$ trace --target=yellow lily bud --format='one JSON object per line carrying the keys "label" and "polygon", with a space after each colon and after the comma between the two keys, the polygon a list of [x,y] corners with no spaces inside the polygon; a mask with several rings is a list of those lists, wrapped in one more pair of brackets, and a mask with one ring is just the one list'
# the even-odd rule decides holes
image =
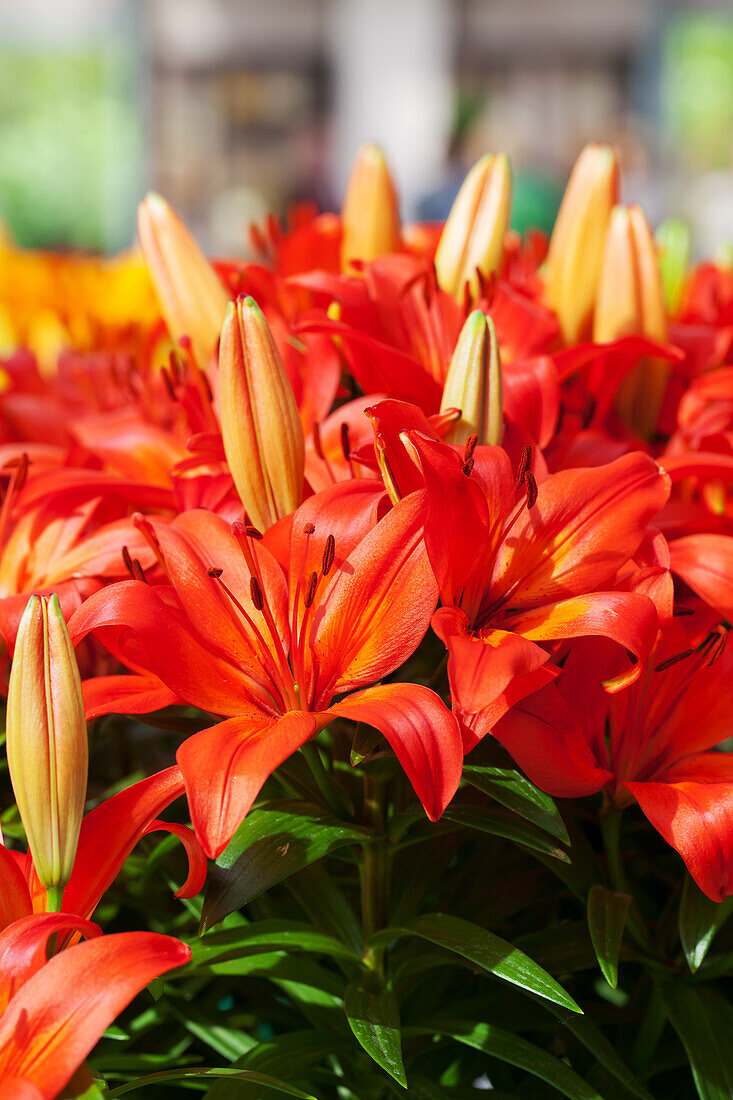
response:
{"label": "yellow lily bud", "polygon": [[497,271],[502,260],[504,240],[508,228],[511,212],[512,180],[510,162],[506,156],[487,154],[478,161],[467,175],[454,202],[443,229],[435,256],[435,268],[439,286],[461,302],[467,283],[472,297],[477,297],[480,285],[479,273],[485,277]]}
{"label": "yellow lily bud", "polygon": [[471,435],[476,435],[478,444],[500,444],[503,427],[502,378],[499,348],[493,321],[479,310],[474,310],[468,317],[459,336],[448,370],[444,386],[440,411],[444,412],[451,408],[460,408],[461,416],[444,437],[447,443],[464,444]]}
{"label": "yellow lily bud", "polygon": [[158,194],[150,193],[138,207],[138,232],[141,248],[156,290],[163,316],[172,337],[177,341],[183,336],[189,337],[195,359],[202,369],[206,369],[215,350],[229,299],[223,284],[191,234],[170,205]]}
{"label": "yellow lily bud", "polygon": [[343,271],[348,272],[354,260],[370,261],[386,253],[399,249],[401,229],[397,193],[384,154],[376,145],[366,145],[359,151],[351,172],[342,204],[342,228],[341,263]]}
{"label": "yellow lily bud", "polygon": [[[602,343],[628,335],[641,335],[657,341],[667,340],[667,330],[662,279],[655,241],[641,207],[618,205],[612,211],[606,239],[595,307],[593,339]],[[651,435],[656,426],[669,372],[669,365],[661,359],[644,358],[625,376],[617,396],[617,410],[624,420],[646,436]]]}
{"label": "yellow lily bud", "polygon": [[263,314],[252,298],[246,297],[229,304],[221,335],[219,362],[221,421],[224,449],[234,482],[250,521],[263,531],[298,507],[302,500],[305,455],[303,429],[292,388],[276,345]]}
{"label": "yellow lily bud", "polygon": [[72,873],[86,796],[88,765],[88,741],[80,678],[74,651],[57,597],[31,596],[23,615],[17,635],[8,691],[6,749],[11,781],[39,880],[56,900]]}
{"label": "yellow lily bud", "polygon": [[584,148],[575,164],[565,191],[550,242],[544,273],[547,304],[557,313],[565,343],[573,343],[587,336],[601,267],[605,237],[611,210],[618,198],[619,174],[616,153],[609,145],[591,144]]}

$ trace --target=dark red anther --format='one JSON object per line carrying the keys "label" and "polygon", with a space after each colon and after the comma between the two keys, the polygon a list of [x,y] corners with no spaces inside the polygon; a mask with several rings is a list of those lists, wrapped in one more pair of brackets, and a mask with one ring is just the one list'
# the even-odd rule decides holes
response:
{"label": "dark red anther", "polygon": [[132,562],[132,574],[133,578],[146,584],[147,584],[147,579],[139,561],[136,557]]}
{"label": "dark red anther", "polygon": [[335,539],[333,534],[329,534],[326,541],[323,554],[322,563],[322,573],[324,577],[328,575],[332,568],[334,562],[335,552]]}
{"label": "dark red anther", "polygon": [[536,481],[533,474],[528,471],[525,476],[526,492],[527,493],[526,504],[528,510],[535,506],[538,495],[538,489]]}
{"label": "dark red anther", "polygon": [[167,368],[163,367],[161,373],[166,390],[171,401],[176,401],[176,397],[173,380]]}
{"label": "dark red anther", "polygon": [[341,446],[344,457],[347,462],[349,461],[351,452],[349,429],[347,422],[342,422],[340,429],[340,438]]}
{"label": "dark red anther", "polygon": [[264,604],[264,597],[259,582],[256,577],[252,576],[250,579],[250,592],[253,605],[258,611],[262,611]]}
{"label": "dark red anther", "polygon": [[674,655],[661,662],[655,666],[655,671],[658,672],[664,671],[691,656],[696,652],[694,648],[689,648]]}
{"label": "dark red anther", "polygon": [[470,457],[465,461],[464,461],[461,468],[464,475],[470,476],[473,470],[474,466],[474,459]]}
{"label": "dark red anther", "polygon": [[124,564],[129,573],[134,577],[133,562],[127,546],[123,544],[122,551],[122,556]]}
{"label": "dark red anther", "polygon": [[474,433],[469,436],[466,442],[465,446],[463,459],[465,463],[472,459],[478,440],[478,436]]}
{"label": "dark red anther", "polygon": [[304,603],[306,608],[310,608],[314,600],[318,579],[317,574],[315,571],[310,574],[308,581],[304,598]]}
{"label": "dark red anther", "polygon": [[19,460],[15,482],[15,488],[17,492],[22,488],[26,480],[29,464],[29,458],[27,453],[24,451]]}
{"label": "dark red anther", "polygon": [[261,540],[263,537],[262,533],[254,526],[245,524],[238,520],[233,522],[231,526],[232,532],[236,538],[243,538],[247,537],[256,540]]}
{"label": "dark red anther", "polygon": [[323,461],[324,460],[324,455],[322,445],[320,429],[320,423],[316,421],[313,426],[312,433],[314,448],[318,457]]}
{"label": "dark red anther", "polygon": [[306,535],[311,535],[315,533],[315,524],[308,522],[310,523],[306,523],[303,530]]}
{"label": "dark red anther", "polygon": [[531,445],[527,444],[523,449],[518,466],[515,486],[515,490],[519,489],[524,483],[531,467],[533,454]]}
{"label": "dark red anther", "polygon": [[673,617],[682,617],[694,615],[695,613],[695,609],[679,604],[675,604],[673,607]]}
{"label": "dark red anther", "polygon": [[223,568],[213,567],[209,567],[207,570],[207,575],[213,579],[217,579],[221,576],[223,572]]}

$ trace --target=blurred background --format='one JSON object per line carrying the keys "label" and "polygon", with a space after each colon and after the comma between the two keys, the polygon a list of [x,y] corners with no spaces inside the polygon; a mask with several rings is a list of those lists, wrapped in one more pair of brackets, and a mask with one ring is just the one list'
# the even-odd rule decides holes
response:
{"label": "blurred background", "polygon": [[0,218],[15,241],[24,246],[114,251],[132,242],[136,202],[151,187],[165,194],[214,254],[247,255],[249,223],[298,199],[315,199],[322,208],[338,209],[349,165],[361,141],[375,140],[385,148],[399,186],[404,218],[443,218],[466,169],[485,151],[508,152],[515,168],[514,228],[551,227],[565,180],[578,151],[587,140],[614,141],[623,154],[623,200],[642,202],[653,224],[673,213],[690,221],[695,255],[712,255],[733,241],[733,2],[725,0],[364,0],[0,0]]}

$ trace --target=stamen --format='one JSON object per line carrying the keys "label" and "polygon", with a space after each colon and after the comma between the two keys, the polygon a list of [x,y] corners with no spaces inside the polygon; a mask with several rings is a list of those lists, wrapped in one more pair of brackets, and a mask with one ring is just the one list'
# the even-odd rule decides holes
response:
{"label": "stamen", "polygon": [[473,470],[474,466],[474,459],[470,457],[464,461],[461,468],[464,475],[470,476]]}
{"label": "stamen", "polygon": [[207,575],[213,579],[217,579],[221,577],[223,573],[223,568],[209,567],[207,570]]}
{"label": "stamen", "polygon": [[325,465],[327,473],[331,481],[335,483],[336,479],[330,464],[323,451],[320,427],[320,423],[316,421],[313,426],[312,434],[314,449],[317,455]]}
{"label": "stamen", "polygon": [[315,533],[315,525],[309,522],[310,523],[306,523],[303,530],[306,535],[311,535]]}
{"label": "stamen", "polygon": [[176,397],[173,380],[167,369],[164,366],[161,370],[162,377],[169,396],[170,400],[174,402],[176,401]]}
{"label": "stamen", "polygon": [[656,665],[654,671],[657,672],[661,672],[685,660],[695,654],[696,650],[693,648],[689,648],[670,657]]}
{"label": "stamen", "polygon": [[140,581],[146,584],[148,583],[146,577],[139,561],[136,557],[132,562],[132,573],[133,579]]}
{"label": "stamen", "polygon": [[304,599],[305,608],[309,608],[312,606],[318,581],[317,573],[314,570],[309,577]]}
{"label": "stamen", "polygon": [[123,562],[126,568],[133,578],[134,576],[133,562],[127,546],[123,544],[122,551],[122,556]]}
{"label": "stamen", "polygon": [[325,578],[330,572],[334,562],[335,552],[335,539],[333,534],[329,534],[327,538],[323,553],[322,564],[322,574]]}
{"label": "stamen", "polygon": [[257,611],[262,611],[264,607],[264,597],[259,582],[255,576],[250,577],[250,591],[252,602]]}
{"label": "stamen", "polygon": [[132,523],[141,533],[146,540],[153,551],[155,556],[170,584],[175,587],[174,582],[168,570],[167,563],[164,556],[157,537],[151,523],[140,513],[134,513],[132,517]]}
{"label": "stamen", "polygon": [[23,452],[18,463],[15,481],[15,491],[18,492],[23,486],[26,480],[29,466],[29,458],[27,453]]}
{"label": "stamen", "polygon": [[466,442],[463,456],[464,464],[471,460],[477,444],[478,437],[476,433],[469,436]]}
{"label": "stamen", "polygon": [[694,615],[695,611],[694,609],[680,604],[675,604],[673,608],[673,617],[682,617]]}
{"label": "stamen", "polygon": [[527,444],[523,449],[517,471],[515,486],[515,491],[519,489],[524,483],[528,473],[531,467],[533,454],[531,445]]}
{"label": "stamen", "polygon": [[340,427],[340,439],[342,452],[346,461],[350,462],[351,449],[348,423],[343,422]]}
{"label": "stamen", "polygon": [[525,476],[526,490],[527,493],[526,504],[527,509],[530,510],[536,503],[538,495],[538,487],[534,475],[528,471]]}

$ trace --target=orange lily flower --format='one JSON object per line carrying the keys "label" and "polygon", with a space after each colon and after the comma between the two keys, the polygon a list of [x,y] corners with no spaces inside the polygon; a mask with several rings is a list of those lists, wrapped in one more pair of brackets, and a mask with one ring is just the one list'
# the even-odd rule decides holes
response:
{"label": "orange lily flower", "polygon": [[461,719],[466,750],[474,746],[510,706],[547,682],[556,672],[547,665],[549,653],[536,643],[596,635],[609,637],[641,659],[652,648],[657,628],[657,613],[651,599],[637,592],[614,590],[619,573],[641,544],[650,519],[661,509],[669,496],[669,479],[649,457],[636,452],[604,467],[568,470],[549,476],[538,486],[531,469],[531,448],[526,448],[516,479],[506,452],[500,448],[467,446],[464,459],[449,446],[409,431],[406,436],[419,458],[427,491],[425,540],[444,606],[433,615],[432,626],[449,651],[448,670],[454,709]]}
{"label": "orange lily flower", "polygon": [[612,696],[600,690],[599,681],[617,672],[625,659],[601,640],[572,648],[558,681],[521,703],[500,721],[493,731],[534,783],[555,797],[577,797],[603,790],[609,803],[622,808],[636,801],[652,824],[680,854],[701,890],[716,902],[733,893],[733,755],[713,749],[729,737],[733,687],[733,656],[722,628],[708,629],[709,613],[690,619],[678,619],[662,633],[638,680],[625,691]]}
{"label": "orange lily flower", "polygon": [[[69,624],[72,637],[94,632],[129,668],[144,669],[183,701],[230,718],[189,738],[178,750],[194,826],[209,856],[222,852],[272,770],[335,717],[362,721],[379,729],[393,748],[431,819],[439,817],[459,783],[462,753],[458,723],[435,693],[417,684],[374,684],[402,664],[421,643],[438,594],[422,540],[422,495],[405,498],[373,527],[374,483],[358,480],[337,484],[309,499],[266,540],[255,530],[200,510],[184,514],[168,525],[144,522],[171,586],[151,587],[136,580],[112,586],[85,604]],[[284,534],[289,543],[287,577],[268,547],[279,553]],[[122,705],[116,697],[105,709]]]}
{"label": "orange lily flower", "polygon": [[[9,1100],[54,1100],[113,1020],[149,982],[172,969],[185,965],[192,955],[188,946],[171,937],[149,932],[130,932],[101,936],[99,927],[69,914],[41,914],[20,919],[0,933],[0,1097]],[[63,951],[47,961],[46,950],[50,936],[70,931],[83,933],[88,939]]]}

